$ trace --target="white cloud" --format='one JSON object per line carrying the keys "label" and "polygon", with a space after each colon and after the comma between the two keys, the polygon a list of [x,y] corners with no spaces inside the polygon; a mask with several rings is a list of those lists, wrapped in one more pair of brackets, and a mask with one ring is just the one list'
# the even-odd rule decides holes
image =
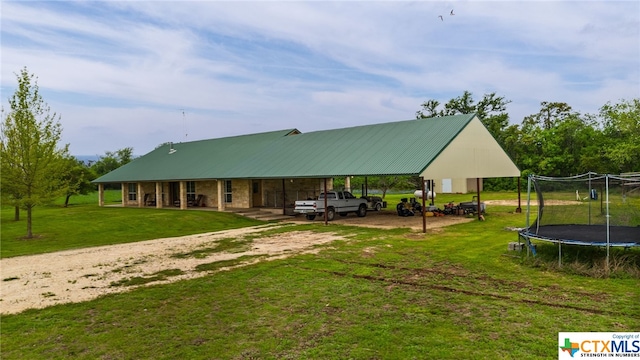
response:
{"label": "white cloud", "polygon": [[[15,85],[15,73],[24,66],[39,77],[39,85],[54,110],[62,114],[65,137],[75,154],[92,154],[132,146],[137,153],[149,151],[162,142],[184,140],[185,131],[189,140],[296,127],[303,131],[413,118],[423,101],[434,97],[443,103],[469,89],[477,100],[490,91],[513,101],[509,106],[512,122],[519,122],[522,117],[538,111],[540,101],[564,101],[580,112],[593,112],[608,101],[640,97],[640,3],[633,1],[540,1],[520,2],[486,1],[442,2],[165,2],[2,2],[2,98],[7,99]],[[186,109],[188,130],[180,129],[181,109]],[[452,7],[456,15],[448,15]]]}

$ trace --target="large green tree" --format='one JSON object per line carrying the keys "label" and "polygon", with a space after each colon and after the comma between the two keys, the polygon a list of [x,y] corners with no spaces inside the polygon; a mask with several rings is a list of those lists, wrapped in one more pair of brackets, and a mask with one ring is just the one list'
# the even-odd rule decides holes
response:
{"label": "large green tree", "polygon": [[461,96],[451,99],[442,107],[439,101],[432,99],[428,100],[421,104],[422,109],[416,112],[417,119],[464,114],[468,114],[475,113],[501,145],[503,144],[503,132],[509,123],[509,117],[505,107],[512,101],[507,100],[502,96],[497,96],[495,92],[484,94],[483,98],[476,103],[471,92],[465,90]]}
{"label": "large green tree", "polygon": [[606,142],[603,147],[604,156],[610,166],[609,171],[613,173],[618,173],[640,171],[640,98],[629,100],[622,100],[616,104],[607,103],[600,110],[599,116],[604,124],[603,132],[605,136]]}
{"label": "large green tree", "polygon": [[[59,121],[60,117],[53,113],[40,95],[36,77],[28,72],[26,66],[17,75],[18,86],[15,92],[9,99],[9,110],[2,124],[0,155],[1,170],[0,179],[3,202],[11,204],[17,209],[25,209],[27,213],[27,231],[26,238],[33,238],[32,227],[32,211],[34,207],[51,202],[66,191],[65,173],[66,169],[64,158],[68,156],[68,145],[60,146],[62,127]],[[19,214],[16,209],[17,219]]]}
{"label": "large green tree", "polygon": [[134,159],[132,147],[127,147],[114,151],[106,151],[104,156],[100,156],[98,160],[90,167],[99,177],[114,170],[128,163]]}

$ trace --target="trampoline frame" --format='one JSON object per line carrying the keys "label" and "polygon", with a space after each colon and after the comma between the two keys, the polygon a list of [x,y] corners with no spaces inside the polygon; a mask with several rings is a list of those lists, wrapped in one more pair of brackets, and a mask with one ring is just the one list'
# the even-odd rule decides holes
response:
{"label": "trampoline frame", "polygon": [[[625,181],[632,181],[632,184],[640,184],[640,175],[620,175],[616,176],[607,174],[602,175],[597,173],[589,172],[589,173],[578,175],[571,177],[549,177],[529,175],[527,189],[527,198],[526,227],[519,231],[519,238],[524,238],[527,246],[527,253],[532,252],[535,257],[535,247],[532,245],[531,240],[539,240],[558,244],[559,248],[559,265],[561,265],[561,248],[562,244],[571,245],[606,247],[607,252],[606,256],[607,268],[609,264],[610,247],[622,247],[626,248],[635,247],[640,247],[640,238],[636,241],[611,241],[611,227],[618,228],[618,226],[610,226],[609,199],[609,178]],[[541,226],[539,223],[544,207],[544,200],[541,193],[537,190],[539,206],[538,207],[538,213],[534,224],[530,224],[531,206],[531,190],[532,180],[537,179],[552,181],[575,181],[588,175],[589,187],[589,193],[591,193],[591,181],[605,179],[606,225],[583,225],[579,224],[569,225],[544,225],[541,227],[557,226],[606,226],[606,240],[600,241],[584,241],[576,239],[564,239],[545,236],[539,234]],[[532,228],[535,228],[535,232],[531,232]]]}

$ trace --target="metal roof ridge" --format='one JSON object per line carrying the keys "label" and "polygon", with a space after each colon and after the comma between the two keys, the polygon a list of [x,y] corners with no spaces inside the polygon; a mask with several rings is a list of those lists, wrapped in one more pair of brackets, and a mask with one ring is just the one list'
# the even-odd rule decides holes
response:
{"label": "metal roof ridge", "polygon": [[372,124],[367,124],[336,128],[319,130],[311,131],[305,133],[301,132],[301,134],[312,134],[331,131],[343,130],[360,128],[380,126],[385,125],[398,124],[402,124],[411,122],[415,121],[419,121],[448,118],[459,117],[467,116],[469,118],[466,120],[467,124],[478,114],[474,113],[469,114],[459,114],[453,115],[439,116],[427,118],[421,118],[405,120],[394,121],[388,122],[384,122]]}
{"label": "metal roof ridge", "polygon": [[286,137],[291,134],[296,132],[301,133],[298,129],[294,128],[285,129],[268,131],[263,132],[246,134],[232,135],[223,137],[215,138],[211,138],[195,140],[182,142],[166,142],[161,145],[164,145],[169,143],[176,144],[191,144],[199,142],[214,141],[218,140],[238,138],[251,136],[264,135],[279,133],[284,133]]}

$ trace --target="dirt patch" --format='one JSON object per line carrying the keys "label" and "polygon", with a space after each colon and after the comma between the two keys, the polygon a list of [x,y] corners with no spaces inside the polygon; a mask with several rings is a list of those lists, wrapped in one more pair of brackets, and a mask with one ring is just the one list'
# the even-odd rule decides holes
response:
{"label": "dirt patch", "polygon": [[[239,247],[220,252],[207,252],[202,249],[214,249],[221,242],[257,235],[262,231],[284,225],[265,225],[254,227],[196,235],[66,251],[44,254],[1,259],[2,279],[0,294],[1,314],[17,313],[32,308],[42,308],[58,304],[92,300],[104,294],[125,292],[140,286],[171,282],[205,276],[212,272],[198,270],[198,265],[229,262],[236,267],[261,261],[278,259],[298,254],[315,252],[314,246],[331,242],[343,238],[334,234],[305,231],[293,231],[265,237],[251,237],[246,248]],[[225,270],[231,267],[218,267],[216,271]],[[122,284],[139,284],[133,286]]]}
{"label": "dirt patch", "polygon": [[[381,212],[369,211],[365,217],[359,217],[351,213],[344,217],[337,216],[331,223],[346,225],[374,228],[390,229],[395,228],[408,228],[414,231],[422,231],[423,227],[422,217],[418,216],[400,217],[396,212],[388,211],[379,211]],[[459,215],[448,215],[450,216],[426,217],[427,230],[436,230],[450,225],[474,221],[475,217]],[[303,215],[299,215],[293,218],[292,222],[299,223],[321,223],[324,221],[321,216],[312,221],[307,220]]]}
{"label": "dirt patch", "polygon": [[[18,313],[31,308],[42,308],[59,304],[92,300],[105,294],[127,292],[137,287],[171,282],[205,276],[215,271],[225,270],[258,262],[283,258],[298,254],[315,252],[314,246],[328,243],[343,238],[334,234],[305,231],[292,231],[270,236],[259,236],[265,230],[286,226],[282,223],[187,236],[152,240],[133,243],[89,248],[36,255],[1,259],[2,279],[0,290],[0,314]],[[400,217],[394,212],[384,211],[380,212],[369,212],[366,217],[359,218],[353,214],[335,219],[332,223],[377,228],[410,228],[416,232],[409,235],[413,239],[423,239],[421,216]],[[435,232],[445,226],[474,220],[474,218],[462,216],[426,217],[428,233]],[[310,223],[302,216],[291,218],[293,223]],[[225,251],[217,251],[224,245]],[[315,219],[316,224],[322,219]]]}

